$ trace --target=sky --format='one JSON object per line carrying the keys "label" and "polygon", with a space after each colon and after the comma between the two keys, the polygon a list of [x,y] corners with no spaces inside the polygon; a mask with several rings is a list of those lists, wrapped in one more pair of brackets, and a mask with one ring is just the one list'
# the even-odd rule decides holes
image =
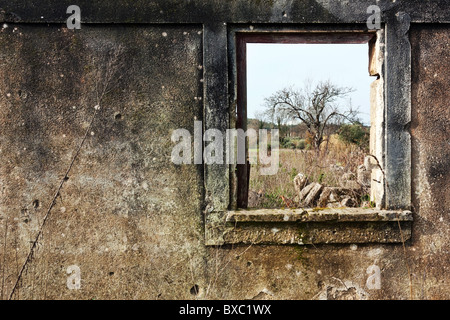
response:
{"label": "sky", "polygon": [[[358,108],[360,112],[359,116],[365,126],[370,124],[370,83],[377,79],[368,75],[368,44],[258,44],[248,43],[247,48],[247,110],[249,118],[254,118],[255,112],[264,110],[264,99],[279,90],[288,87],[303,88],[306,81],[310,80],[314,83],[321,81],[328,80],[341,87],[352,87],[355,91],[348,95],[346,101],[350,98],[353,108]],[[345,101],[341,100],[340,104],[345,106]]]}

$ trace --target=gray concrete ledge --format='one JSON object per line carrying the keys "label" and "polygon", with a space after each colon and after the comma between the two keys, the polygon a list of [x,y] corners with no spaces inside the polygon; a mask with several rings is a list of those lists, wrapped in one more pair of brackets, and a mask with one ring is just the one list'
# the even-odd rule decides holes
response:
{"label": "gray concrete ledge", "polygon": [[358,244],[381,243],[402,243],[410,239],[413,216],[411,211],[399,210],[380,210],[372,208],[329,208],[325,209],[274,209],[240,210],[227,212],[225,227],[221,229],[220,237],[208,239],[207,245],[240,244],[273,244],[277,245],[284,244],[292,245],[325,244]]}

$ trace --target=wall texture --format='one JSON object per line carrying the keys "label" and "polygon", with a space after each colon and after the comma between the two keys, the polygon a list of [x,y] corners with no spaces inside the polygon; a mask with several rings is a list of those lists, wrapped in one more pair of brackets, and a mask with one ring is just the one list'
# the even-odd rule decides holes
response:
{"label": "wall texture", "polygon": [[433,25],[429,26],[414,26],[411,32],[411,40],[413,52],[412,74],[413,78],[412,95],[413,104],[411,129],[412,135],[412,155],[413,165],[412,169],[413,181],[412,186],[413,204],[416,214],[416,223],[413,229],[414,240],[410,249],[413,257],[414,274],[421,292],[419,297],[439,299],[449,297],[448,289],[449,279],[445,276],[450,266],[449,244],[450,234],[449,222],[450,194],[450,174],[449,170],[450,142],[450,117],[448,76],[445,71],[450,67],[449,49],[450,45],[450,39],[449,26]]}
{"label": "wall texture", "polygon": [[[65,27],[66,5],[50,0],[41,2],[0,1],[0,109],[0,278],[2,299],[9,298],[42,223],[46,221],[35,250],[14,290],[13,299],[384,299],[450,299],[449,267],[450,135],[449,86],[448,82],[450,29],[445,1],[415,1],[379,2],[386,16],[402,10],[411,14],[412,25],[409,35],[412,51],[412,202],[414,218],[412,239],[403,245],[324,245],[290,246],[262,245],[205,246],[204,213],[207,198],[203,165],[175,165],[170,160],[173,130],[183,127],[193,133],[194,120],[204,120],[206,82],[222,81],[221,69],[207,70],[204,63],[227,54],[204,43],[216,30],[204,26],[228,23],[362,23],[367,18],[366,9],[373,1],[156,1],[151,3],[119,1],[113,5],[106,2],[79,1],[84,23],[81,30],[69,30]],[[81,272],[81,290],[68,290],[67,267],[77,265]],[[50,207],[60,184],[76,155],[75,160],[54,205]],[[371,285],[371,277],[379,269],[381,278],[380,287]],[[215,93],[226,98],[226,91]]]}
{"label": "wall texture", "polygon": [[39,226],[47,212],[54,195],[88,128],[105,87],[108,92],[102,100],[85,143],[51,212],[35,256],[24,279],[20,293],[23,298],[57,298],[68,293],[77,295],[82,292],[64,293],[67,263],[80,266],[83,282],[83,298],[138,298],[175,297],[181,292],[175,283],[190,283],[191,273],[178,269],[186,266],[184,260],[191,255],[193,263],[201,257],[191,246],[198,246],[203,234],[201,224],[202,174],[195,166],[174,166],[170,160],[172,145],[171,132],[180,127],[192,130],[194,116],[201,118],[203,108],[196,96],[202,96],[202,43],[201,28],[194,26],[173,27],[147,26],[106,27],[100,26],[85,27],[81,34],[56,26],[15,24],[2,29],[0,37],[2,57],[1,78],[1,191],[2,257],[11,262],[2,265],[2,271],[7,277],[4,291],[11,289],[12,275],[17,272],[17,264],[21,265]]}

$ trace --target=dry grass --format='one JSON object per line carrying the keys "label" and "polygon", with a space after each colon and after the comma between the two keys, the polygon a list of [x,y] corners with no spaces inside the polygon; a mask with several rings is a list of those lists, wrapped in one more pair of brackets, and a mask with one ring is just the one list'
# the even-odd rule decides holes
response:
{"label": "dry grass", "polygon": [[347,172],[351,172],[355,174],[358,166],[363,163],[365,154],[359,147],[353,144],[346,144],[341,141],[335,136],[331,136],[327,146],[327,142],[323,143],[321,151],[319,153],[313,150],[280,149],[279,164],[279,169],[277,175],[268,175],[264,176],[259,174],[259,165],[252,165],[250,176],[250,190],[254,191],[263,196],[258,207],[269,208],[284,207],[293,202],[296,195],[293,182],[294,177],[299,173],[305,174],[308,178],[308,182],[318,182],[325,186],[340,186],[343,174]]}

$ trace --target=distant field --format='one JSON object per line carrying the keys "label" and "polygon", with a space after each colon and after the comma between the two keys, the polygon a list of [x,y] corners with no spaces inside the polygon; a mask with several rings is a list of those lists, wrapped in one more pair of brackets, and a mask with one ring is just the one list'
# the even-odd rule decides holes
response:
{"label": "distant field", "polygon": [[279,169],[277,175],[259,175],[259,165],[252,165],[250,173],[250,180],[249,189],[260,194],[261,199],[257,207],[270,208],[285,207],[287,202],[293,201],[296,195],[293,182],[294,177],[299,173],[305,174],[310,182],[318,182],[326,186],[339,186],[342,175],[346,172],[350,172],[355,173],[358,166],[363,163],[365,154],[356,145],[352,144],[348,145],[340,141],[334,136],[332,136],[328,145],[328,149],[323,148],[319,154],[312,150],[280,149],[279,162]]}

